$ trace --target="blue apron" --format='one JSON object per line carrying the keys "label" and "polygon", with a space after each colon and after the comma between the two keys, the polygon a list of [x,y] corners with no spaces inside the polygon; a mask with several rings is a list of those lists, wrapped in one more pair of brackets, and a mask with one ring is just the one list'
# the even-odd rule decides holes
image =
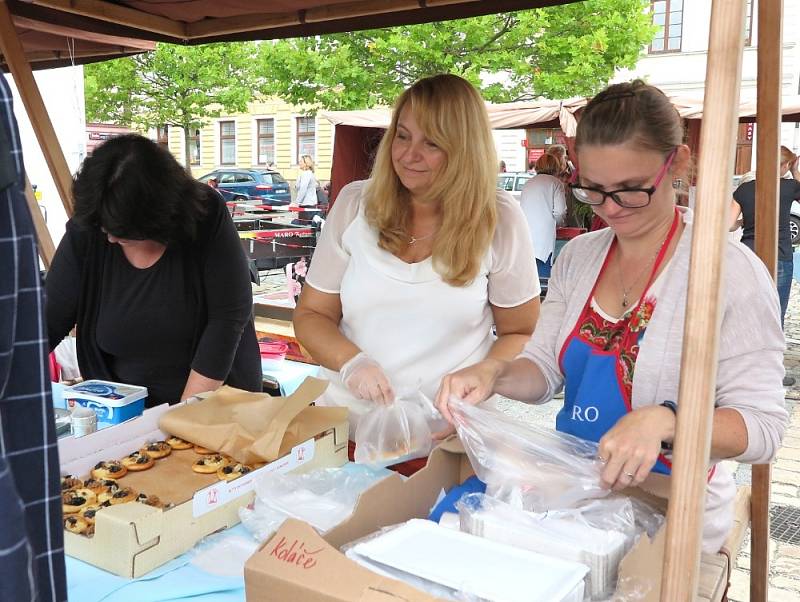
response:
{"label": "blue apron", "polygon": [[[565,383],[565,404],[556,416],[556,429],[597,443],[623,416],[632,410],[629,388],[624,385],[624,376],[628,375],[631,382],[639,344],[643,336],[652,313],[653,305],[651,301],[646,300],[646,294],[651,285],[678,226],[680,218],[677,210],[671,228],[659,252],[644,290],[636,306],[613,326],[613,336],[609,336],[610,330],[599,334],[593,326],[591,318],[594,313],[591,304],[597,283],[594,287],[575,326],[562,347],[559,360]],[[667,475],[671,474],[671,462],[661,453],[652,471]],[[616,238],[609,249],[600,274],[605,270],[616,248]]]}

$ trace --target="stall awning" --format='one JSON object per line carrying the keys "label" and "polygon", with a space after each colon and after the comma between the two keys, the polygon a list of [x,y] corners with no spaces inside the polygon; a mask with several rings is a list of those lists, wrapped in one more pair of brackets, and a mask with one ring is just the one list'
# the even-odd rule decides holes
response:
{"label": "stall awning", "polygon": [[479,0],[113,0],[7,0],[6,3],[18,29],[26,56],[34,68],[57,66],[123,56],[152,48],[152,43],[158,41],[192,45],[220,41],[272,39],[315,35],[455,19],[502,12],[564,4],[574,0],[495,0],[491,2]]}

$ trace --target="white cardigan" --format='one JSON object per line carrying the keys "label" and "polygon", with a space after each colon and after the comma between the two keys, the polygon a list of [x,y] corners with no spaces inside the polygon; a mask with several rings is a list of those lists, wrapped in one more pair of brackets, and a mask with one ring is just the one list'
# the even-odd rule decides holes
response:
{"label": "white cardigan", "polygon": [[[715,400],[717,407],[733,408],[742,415],[747,428],[748,444],[743,454],[733,460],[746,463],[767,463],[775,457],[788,421],[782,384],[785,341],[780,324],[780,310],[776,288],[762,262],[744,244],[728,241],[725,248],[722,297],[723,303]],[[552,271],[548,291],[535,332],[521,355],[538,365],[547,379],[548,391],[538,403],[549,401],[563,386],[563,378],[558,365],[559,352],[578,319],[598,276],[613,237],[611,228],[576,237],[564,247]],[[692,211],[680,208],[685,227],[673,256],[661,276],[664,280],[654,313],[645,333],[636,362],[632,391],[632,408],[659,404],[665,400],[678,401],[678,395],[692,228]],[[732,526],[732,505],[736,487],[729,472],[718,464],[707,490],[704,542],[704,551],[717,552]],[[642,487],[661,495],[668,491],[666,479],[659,483],[658,475],[652,475]]]}

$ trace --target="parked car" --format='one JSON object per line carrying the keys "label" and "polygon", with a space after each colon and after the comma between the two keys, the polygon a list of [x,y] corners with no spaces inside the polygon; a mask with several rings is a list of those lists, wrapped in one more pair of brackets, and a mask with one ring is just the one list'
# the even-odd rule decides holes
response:
{"label": "parked car", "polygon": [[225,169],[221,168],[206,174],[197,179],[206,184],[210,178],[216,177],[218,183],[217,187],[226,201],[266,203],[268,204],[283,205],[289,204],[291,200],[291,194],[289,184],[278,172],[264,168],[242,169],[237,168]]}
{"label": "parked car", "polygon": [[520,200],[522,188],[527,181],[535,175],[535,173],[529,172],[504,172],[497,175],[497,189],[508,191],[516,200]]}

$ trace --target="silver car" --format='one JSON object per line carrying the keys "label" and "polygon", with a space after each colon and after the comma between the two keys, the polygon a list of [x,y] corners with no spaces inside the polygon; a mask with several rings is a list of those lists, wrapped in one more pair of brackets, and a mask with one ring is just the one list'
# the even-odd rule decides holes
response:
{"label": "silver car", "polygon": [[520,199],[522,189],[526,182],[535,175],[535,173],[529,172],[504,172],[497,175],[497,188],[509,192],[518,202]]}

